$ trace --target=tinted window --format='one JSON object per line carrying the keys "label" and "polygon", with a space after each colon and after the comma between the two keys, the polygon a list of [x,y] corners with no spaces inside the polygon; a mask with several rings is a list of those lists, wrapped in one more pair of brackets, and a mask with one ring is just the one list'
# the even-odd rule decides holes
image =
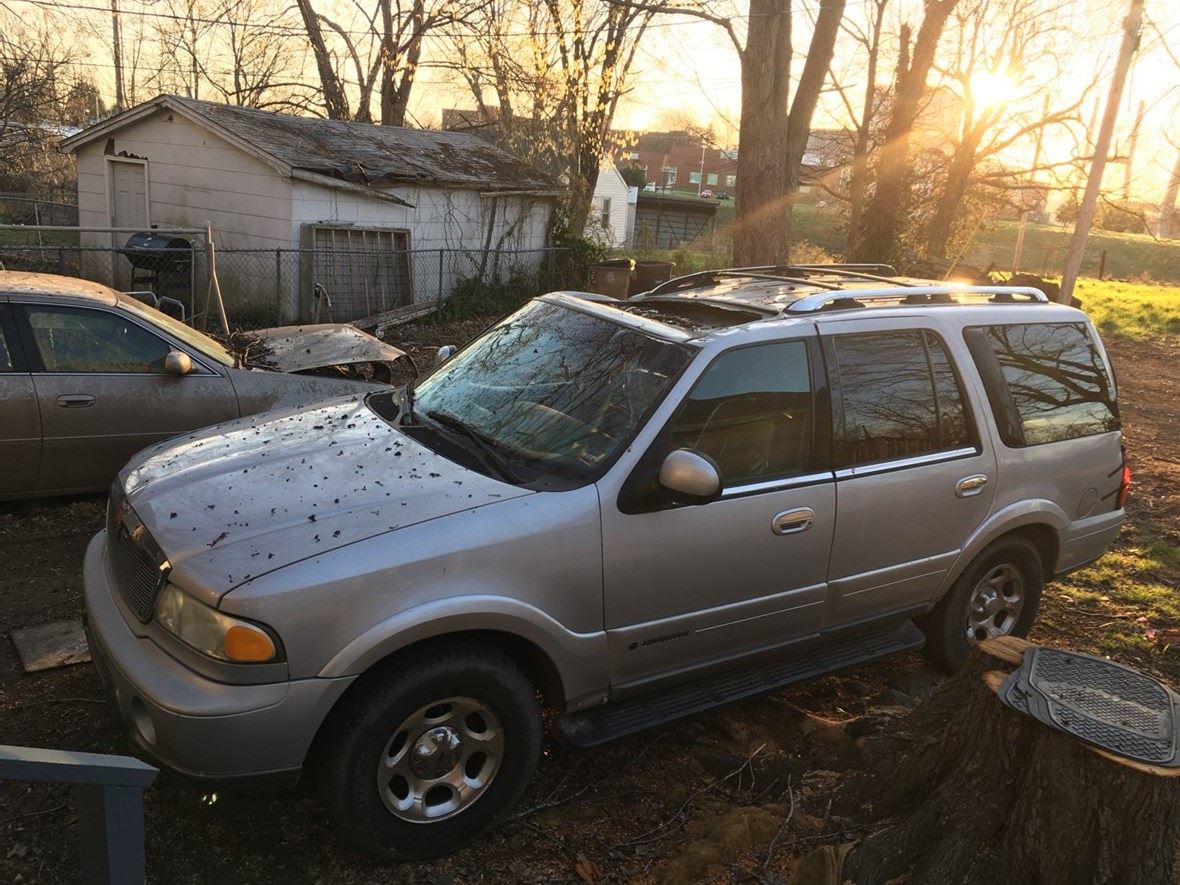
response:
{"label": "tinted window", "polygon": [[[11,372],[15,369],[11,353],[6,343],[4,327],[0,324],[0,372]],[[0,314],[0,323],[3,319],[3,314]]]}
{"label": "tinted window", "polygon": [[839,388],[834,405],[835,461],[839,467],[910,457],[964,447],[971,444],[968,417],[958,381],[943,343],[932,333],[917,330],[834,337],[832,343],[838,371]]}
{"label": "tinted window", "polygon": [[102,311],[82,309],[29,307],[26,314],[46,372],[91,373],[163,373],[165,359],[170,349],[166,342],[119,315]]}
{"label": "tinted window", "polygon": [[735,349],[718,357],[701,376],[670,422],[672,448],[688,448],[708,454],[719,464],[726,485],[804,472],[810,465],[812,438],[813,408],[806,344],[801,340]]}
{"label": "tinted window", "polygon": [[[996,361],[1016,418],[1016,427],[1010,429],[1005,441],[1012,445],[1034,445],[1114,431],[1120,427],[1114,394],[1104,361],[1085,325],[1081,323],[992,326],[971,332],[982,335]],[[998,399],[1003,393],[989,389],[993,408],[1001,414],[1007,405]]]}

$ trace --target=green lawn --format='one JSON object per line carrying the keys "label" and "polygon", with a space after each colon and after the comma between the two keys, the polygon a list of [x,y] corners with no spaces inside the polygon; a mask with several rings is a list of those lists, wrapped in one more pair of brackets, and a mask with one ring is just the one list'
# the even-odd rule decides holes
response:
{"label": "green lawn", "polygon": [[1142,339],[1180,334],[1180,286],[1164,286],[1089,279],[1080,279],[1075,288],[1075,294],[1104,336],[1121,335],[1132,338]]}

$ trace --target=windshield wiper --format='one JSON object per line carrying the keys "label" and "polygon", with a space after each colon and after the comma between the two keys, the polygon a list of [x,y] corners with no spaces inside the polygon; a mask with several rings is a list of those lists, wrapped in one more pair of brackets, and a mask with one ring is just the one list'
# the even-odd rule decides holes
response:
{"label": "windshield wiper", "polygon": [[481,461],[502,479],[513,484],[518,484],[522,481],[504,457],[496,449],[496,444],[469,427],[460,420],[446,413],[435,411],[427,411],[426,417],[450,431],[463,436],[477,445],[482,456]]}

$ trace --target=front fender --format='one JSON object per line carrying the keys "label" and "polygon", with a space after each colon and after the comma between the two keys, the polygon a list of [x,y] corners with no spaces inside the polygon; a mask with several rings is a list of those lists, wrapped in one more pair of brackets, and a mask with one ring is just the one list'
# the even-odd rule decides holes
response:
{"label": "front fender", "polygon": [[325,678],[358,675],[389,655],[422,640],[468,631],[493,631],[512,635],[530,642],[548,656],[561,680],[568,708],[573,709],[595,705],[604,699],[609,684],[605,632],[575,633],[538,608],[512,598],[492,595],[465,595],[439,599],[404,610],[378,623],[347,644],[326,664],[318,675]]}
{"label": "front fender", "polygon": [[[968,539],[946,574],[933,602],[938,600],[946,592],[967,566],[982,550],[999,537],[1021,527],[1032,525],[1047,525],[1060,536],[1070,525],[1070,520],[1064,510],[1054,502],[1044,499],[1029,499],[1012,504],[992,514]],[[1054,563],[1049,563],[1045,573],[1050,574],[1054,571]]]}

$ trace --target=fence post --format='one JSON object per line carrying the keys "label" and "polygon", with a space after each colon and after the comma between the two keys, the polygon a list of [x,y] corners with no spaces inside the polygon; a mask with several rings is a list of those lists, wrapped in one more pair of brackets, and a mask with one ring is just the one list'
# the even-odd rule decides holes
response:
{"label": "fence post", "polygon": [[438,259],[438,293],[437,297],[438,305],[441,306],[443,302],[443,290],[444,256],[444,250],[440,248]]}
{"label": "fence post", "polygon": [[275,302],[277,314],[277,321],[280,326],[284,321],[284,310],[282,290],[281,255],[281,248],[275,248]]}

